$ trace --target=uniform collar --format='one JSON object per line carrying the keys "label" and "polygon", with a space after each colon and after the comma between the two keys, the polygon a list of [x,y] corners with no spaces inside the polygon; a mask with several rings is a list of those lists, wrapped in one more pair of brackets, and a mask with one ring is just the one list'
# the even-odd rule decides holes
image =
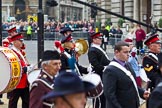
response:
{"label": "uniform collar", "polygon": [[100,45],[92,43],[92,46],[95,47],[100,47]]}
{"label": "uniform collar", "polygon": [[149,53],[151,53],[157,56],[159,54],[149,51]]}
{"label": "uniform collar", "polygon": [[54,76],[50,76],[52,75],[48,74],[48,72],[46,72],[43,68],[42,72],[46,74],[46,75],[52,79],[54,79]]}

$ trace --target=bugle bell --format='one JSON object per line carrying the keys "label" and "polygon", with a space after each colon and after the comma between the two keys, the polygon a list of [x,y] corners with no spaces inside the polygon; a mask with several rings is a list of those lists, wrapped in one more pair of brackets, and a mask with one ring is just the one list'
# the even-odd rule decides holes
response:
{"label": "bugle bell", "polygon": [[80,55],[85,54],[87,52],[88,48],[88,44],[86,40],[82,39],[77,39],[75,42],[75,46],[76,52]]}

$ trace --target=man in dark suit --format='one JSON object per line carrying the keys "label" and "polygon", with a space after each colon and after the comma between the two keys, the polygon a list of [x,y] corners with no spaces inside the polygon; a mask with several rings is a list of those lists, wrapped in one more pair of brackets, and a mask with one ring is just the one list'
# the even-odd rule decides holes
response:
{"label": "man in dark suit", "polygon": [[104,96],[105,94],[106,100],[106,108],[139,108],[139,97],[146,98],[144,99],[148,98],[149,94],[149,91],[145,91],[140,88],[138,88],[135,79],[135,74],[131,66],[127,61],[128,61],[130,48],[129,49],[129,44],[123,41],[119,41],[115,46],[114,51],[115,56],[106,69],[103,74]]}
{"label": "man in dark suit", "polygon": [[42,96],[53,90],[53,80],[60,69],[61,65],[60,54],[56,51],[54,51],[48,50],[44,52],[41,65],[42,67],[42,69],[38,77],[32,84],[30,92],[30,108],[52,108],[53,104],[53,102],[48,100],[46,100],[42,101]]}
{"label": "man in dark suit", "polygon": [[162,108],[162,82],[157,85],[157,86],[152,92],[150,96],[149,103],[148,104],[148,108]]}
{"label": "man in dark suit", "polygon": [[[102,80],[102,75],[104,71],[105,70],[107,65],[108,65],[110,61],[109,58],[106,53],[100,46],[102,43],[102,38],[103,34],[99,32],[97,33],[95,33],[91,35],[92,41],[91,47],[90,48],[88,52],[88,58],[90,63],[93,67],[96,74],[97,72],[98,76],[99,74]],[[103,94],[102,96],[101,94],[100,99],[101,100],[97,99],[96,102],[95,108],[99,108],[100,103],[101,101],[101,108],[105,108],[105,98]]]}

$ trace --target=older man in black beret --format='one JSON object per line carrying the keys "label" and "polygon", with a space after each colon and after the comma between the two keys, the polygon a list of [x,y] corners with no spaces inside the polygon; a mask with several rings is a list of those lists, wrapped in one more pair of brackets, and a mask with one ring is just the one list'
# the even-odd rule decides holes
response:
{"label": "older man in black beret", "polygon": [[53,105],[51,101],[44,101],[44,103],[41,99],[42,96],[53,90],[53,80],[57,74],[60,69],[61,65],[60,54],[56,51],[54,51],[48,50],[44,52],[42,61],[41,66],[42,68],[40,74],[36,80],[32,83],[30,94],[30,108],[52,108]]}

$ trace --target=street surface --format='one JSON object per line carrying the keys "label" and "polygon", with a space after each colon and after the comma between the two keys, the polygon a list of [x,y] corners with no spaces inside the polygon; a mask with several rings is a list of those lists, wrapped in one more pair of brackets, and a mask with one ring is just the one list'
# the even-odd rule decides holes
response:
{"label": "street surface", "polygon": [[[38,55],[37,52],[37,42],[36,40],[32,40],[30,41],[24,41],[24,42],[26,45],[26,55],[29,62],[30,63],[33,65],[36,65],[38,60],[36,59],[38,59],[37,56]],[[79,60],[79,64],[81,64],[83,66],[88,66],[89,64],[87,54],[85,54],[81,56]],[[44,50],[52,50],[54,49],[54,45],[53,41],[49,41],[51,40],[47,41],[47,40],[45,41],[44,42]],[[4,94],[2,100],[2,101],[6,103],[4,105],[0,105],[0,108],[8,108],[8,99],[6,98],[6,94]],[[113,50],[111,46],[109,44],[107,51],[108,55],[110,58],[111,60],[113,57]],[[21,108],[21,99],[19,99],[18,106],[18,108]],[[91,101],[87,102],[90,103],[91,103]]]}

